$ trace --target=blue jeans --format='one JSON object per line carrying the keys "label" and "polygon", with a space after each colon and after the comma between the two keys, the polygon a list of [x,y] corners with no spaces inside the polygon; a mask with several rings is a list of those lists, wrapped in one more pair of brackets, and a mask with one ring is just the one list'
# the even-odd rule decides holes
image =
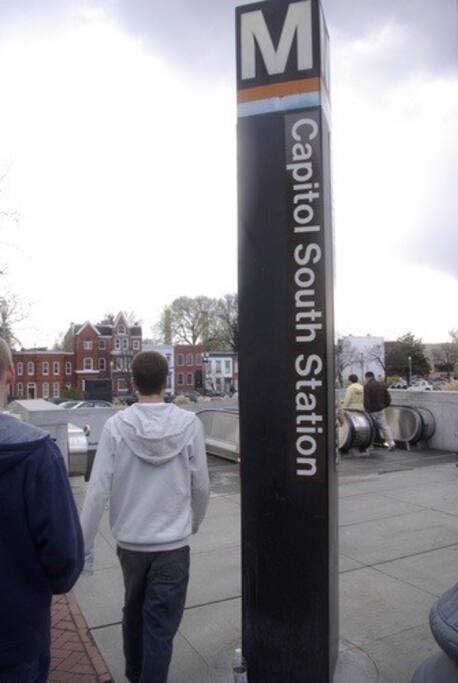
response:
{"label": "blue jeans", "polygon": [[0,672],[0,683],[47,683],[50,664],[50,654],[47,652],[32,662],[27,664],[23,664],[13,670],[6,672]]}
{"label": "blue jeans", "polygon": [[123,572],[125,588],[125,605],[123,611],[123,639],[126,664],[126,677],[132,683],[167,683],[168,671],[172,654],[173,640],[178,628],[183,614],[189,575],[190,554],[189,545],[175,550],[159,552],[135,552],[118,547],[117,551]]}

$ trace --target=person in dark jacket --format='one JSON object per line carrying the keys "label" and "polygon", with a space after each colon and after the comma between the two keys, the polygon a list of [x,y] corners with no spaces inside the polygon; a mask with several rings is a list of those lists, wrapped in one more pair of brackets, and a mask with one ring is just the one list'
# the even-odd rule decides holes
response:
{"label": "person in dark jacket", "polygon": [[395,444],[391,430],[387,422],[385,414],[385,408],[389,406],[391,402],[391,397],[384,383],[376,380],[373,372],[365,372],[364,401],[364,409],[370,415],[377,427],[382,437],[388,444],[390,450],[395,450]]}
{"label": "person in dark jacket", "polygon": [[[83,568],[84,550],[81,529],[62,455],[47,433],[1,412],[0,413],[0,683],[47,683],[50,659],[51,607],[52,594],[66,593],[72,588]],[[3,407],[8,384],[15,380],[10,350],[0,337],[0,411]]]}

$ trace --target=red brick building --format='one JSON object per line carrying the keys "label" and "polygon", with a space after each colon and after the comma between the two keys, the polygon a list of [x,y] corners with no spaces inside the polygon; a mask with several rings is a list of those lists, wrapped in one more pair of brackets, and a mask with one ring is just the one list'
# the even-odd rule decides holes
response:
{"label": "red brick building", "polygon": [[123,313],[119,313],[116,317],[113,324],[94,325],[88,321],[81,325],[72,324],[64,340],[64,348],[73,350],[75,361],[75,371],[74,386],[78,392],[84,393],[86,381],[90,379],[112,379],[113,397],[121,397],[132,393],[131,374],[131,364],[133,356],[142,349],[142,329],[139,325],[129,326]]}
{"label": "red brick building", "polygon": [[65,389],[73,389],[83,398],[86,381],[90,379],[112,379],[113,397],[121,397],[132,393],[131,376],[131,362],[133,357],[142,347],[142,330],[139,325],[129,326],[123,313],[119,313],[112,324],[94,325],[88,321],[78,325],[72,323],[64,339],[64,351],[50,351],[46,349],[35,349],[13,352],[13,358],[16,374],[16,381],[12,389],[12,398],[57,398],[63,395]]}
{"label": "red brick building", "polygon": [[203,366],[202,362],[203,346],[199,344],[197,345],[176,345],[174,348],[175,388],[176,395],[189,391],[203,389]]}
{"label": "red brick building", "polygon": [[23,399],[48,398],[57,398],[61,396],[65,388],[72,388],[74,379],[74,354],[70,352],[58,351],[49,351],[45,349],[32,349],[13,352],[13,361],[15,369],[16,381],[12,388],[13,398]]}

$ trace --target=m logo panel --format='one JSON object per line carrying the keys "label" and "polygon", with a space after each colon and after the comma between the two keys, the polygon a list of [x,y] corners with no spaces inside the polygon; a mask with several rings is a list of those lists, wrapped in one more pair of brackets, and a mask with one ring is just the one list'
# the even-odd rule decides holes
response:
{"label": "m logo panel", "polygon": [[236,9],[237,52],[237,84],[238,90],[275,83],[300,79],[319,75],[320,56],[319,51],[320,37],[318,29],[318,7],[313,0],[301,0],[297,2],[286,3],[282,2],[261,2]]}
{"label": "m logo panel", "polygon": [[264,62],[266,70],[269,76],[280,74],[285,72],[295,39],[296,40],[297,62],[297,71],[304,71],[313,67],[313,59],[311,21],[311,5],[310,0],[305,0],[289,5],[277,48],[273,44],[272,37],[261,9],[241,15],[241,80],[256,78],[256,48],[257,46]]}

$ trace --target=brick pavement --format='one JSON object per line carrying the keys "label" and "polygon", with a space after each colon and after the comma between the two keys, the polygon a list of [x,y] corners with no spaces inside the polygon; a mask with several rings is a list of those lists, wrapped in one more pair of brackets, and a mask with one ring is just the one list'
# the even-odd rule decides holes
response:
{"label": "brick pavement", "polygon": [[55,597],[52,606],[52,629],[51,668],[48,683],[109,683],[113,680],[93,640],[73,594],[69,594]]}

